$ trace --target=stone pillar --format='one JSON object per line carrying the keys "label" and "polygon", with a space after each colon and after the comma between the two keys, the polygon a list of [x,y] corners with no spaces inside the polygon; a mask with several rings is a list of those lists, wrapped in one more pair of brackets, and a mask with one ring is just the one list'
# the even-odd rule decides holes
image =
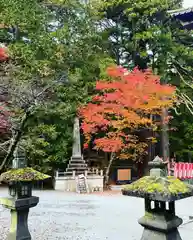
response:
{"label": "stone pillar", "polygon": [[161,137],[162,147],[162,152],[164,161],[168,160],[169,156],[170,158],[169,140],[169,136],[168,131],[169,133],[169,127],[167,122],[166,121],[166,120],[168,116],[168,109],[164,108],[163,108],[161,117],[162,119],[162,133],[161,131],[162,135]]}
{"label": "stone pillar", "polygon": [[73,141],[72,157],[73,158],[80,158],[81,160],[82,156],[81,151],[80,134],[80,131],[79,120],[77,116],[74,121],[73,137],[74,143]]}
{"label": "stone pillar", "polygon": [[9,209],[10,209],[11,215],[11,224],[10,231],[7,237],[7,240],[31,240],[31,236],[28,227],[28,218],[29,210],[31,207],[35,207],[38,203],[40,198],[36,197],[32,196],[32,197],[20,199],[16,199],[12,198],[13,199],[6,198],[2,198],[1,200],[1,204],[5,207]]}

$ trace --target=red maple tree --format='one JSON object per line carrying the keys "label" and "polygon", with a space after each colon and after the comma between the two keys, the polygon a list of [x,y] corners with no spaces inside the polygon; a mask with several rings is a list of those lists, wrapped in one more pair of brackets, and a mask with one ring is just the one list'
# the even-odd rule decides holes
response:
{"label": "red maple tree", "polygon": [[117,66],[108,68],[107,72],[109,80],[101,80],[96,83],[96,89],[98,92],[87,105],[81,107],[79,113],[82,120],[82,128],[85,138],[85,149],[90,143],[91,139],[94,139],[94,148],[106,152],[114,153],[120,157],[118,158],[131,158],[134,160],[140,160],[142,155],[146,154],[147,142],[140,140],[136,132],[143,129],[153,129],[155,130],[159,122],[153,120],[152,116],[160,116],[163,108],[169,108],[173,105],[175,98],[175,87],[168,85],[161,85],[159,76],[154,75],[150,70],[140,71],[136,68],[131,72],[121,67]]}
{"label": "red maple tree", "polygon": [[[6,108],[6,104],[5,102],[0,100],[0,133],[5,133],[9,127],[9,123],[8,119],[10,115],[10,113]],[[1,46],[0,49],[0,63],[2,63],[8,60],[9,58],[7,51],[7,48],[5,46]]]}
{"label": "red maple tree", "polygon": [[9,59],[8,53],[7,52],[7,48],[5,47],[0,47],[0,62],[3,62]]}

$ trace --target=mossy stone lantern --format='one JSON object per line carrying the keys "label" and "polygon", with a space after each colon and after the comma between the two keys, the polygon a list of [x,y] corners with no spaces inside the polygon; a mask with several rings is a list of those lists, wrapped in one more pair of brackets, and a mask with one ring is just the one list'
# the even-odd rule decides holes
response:
{"label": "mossy stone lantern", "polygon": [[193,190],[192,186],[184,183],[178,179],[171,177],[162,177],[164,174],[162,170],[163,166],[162,162],[158,157],[148,164],[152,167],[150,172],[150,176],[144,177],[129,185],[126,185],[122,190],[123,195],[138,197],[145,199],[145,216],[140,219],[139,222],[144,228],[144,231],[141,240],[182,240],[178,231],[178,227],[182,224],[182,219],[175,215],[175,201],[178,200],[189,197],[193,195]]}
{"label": "mossy stone lantern", "polygon": [[[8,235],[7,240],[31,240],[31,236],[28,227],[28,219],[29,209],[36,206],[39,201],[39,197],[32,196],[32,181],[43,180],[51,177],[37,171],[30,167],[26,167],[25,163],[24,154],[20,155],[18,151],[14,158],[13,165],[14,168],[2,174],[1,175],[1,181],[7,182],[9,185],[9,193],[11,197],[7,198],[1,198],[0,201],[3,206],[11,210],[11,226],[10,231]],[[19,161],[21,156],[21,162]]]}
{"label": "mossy stone lantern", "polygon": [[10,196],[16,199],[19,199],[28,198],[32,196],[32,184],[34,181],[43,180],[49,178],[50,178],[50,176],[37,171],[32,168],[28,167],[24,168],[12,169],[2,174],[1,175],[1,181],[7,182],[9,185],[9,192]]}
{"label": "mossy stone lantern", "polygon": [[25,152],[24,151],[21,147],[17,147],[14,153],[14,157],[13,161],[12,168],[11,170],[6,172],[1,175],[1,181],[7,182],[9,186],[9,195],[17,199],[29,197],[33,196],[32,195],[32,185],[33,181],[43,180],[50,177],[50,176],[44,174],[37,171],[32,168],[27,167],[26,160]]}
{"label": "mossy stone lantern", "polygon": [[[14,153],[14,160],[13,158],[12,166],[13,170],[8,172],[5,174],[1,176],[1,177],[5,179],[4,181],[7,181],[9,186],[9,195],[15,198],[21,198],[30,197],[32,194],[32,182],[30,181],[18,181],[18,176],[19,174],[21,178],[21,174],[23,174],[25,170],[21,170],[23,169],[21,168],[25,169],[27,166],[26,162],[26,158],[25,153],[21,148],[17,147]],[[13,176],[13,174],[15,171],[15,176]],[[11,175],[10,174],[12,173],[11,177],[7,175]],[[17,168],[17,172],[16,170]],[[17,178],[16,176],[17,174]],[[14,179],[15,177],[15,181]]]}

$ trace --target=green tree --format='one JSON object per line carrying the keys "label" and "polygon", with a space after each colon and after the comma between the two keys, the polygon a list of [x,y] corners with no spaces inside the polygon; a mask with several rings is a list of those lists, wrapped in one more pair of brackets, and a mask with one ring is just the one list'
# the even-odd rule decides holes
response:
{"label": "green tree", "polygon": [[185,109],[181,109],[182,114],[175,116],[171,123],[170,140],[170,147],[172,152],[175,153],[177,160],[182,161],[189,161],[193,153],[192,135],[193,131],[193,125],[192,116],[187,109],[184,106],[180,107]]}
{"label": "green tree", "polygon": [[[110,1],[101,1],[101,7],[104,18],[101,22],[104,30],[101,34],[105,40],[110,54],[115,58],[117,63],[123,65],[128,68],[133,68],[134,66],[138,66],[142,69],[149,67],[151,67],[155,73],[159,74],[163,83],[170,83],[176,86],[179,99],[179,104],[182,103],[188,108],[192,115],[192,77],[191,79],[193,68],[193,53],[192,49],[193,39],[191,32],[185,31],[182,28],[181,24],[169,15],[168,10],[169,10],[181,7],[183,1],[155,1],[149,1],[137,0],[134,4],[132,0],[114,1]],[[167,133],[168,126],[163,124],[163,129],[162,133],[164,141],[168,147]],[[176,117],[176,111],[182,111],[183,108],[179,108],[173,112],[173,116]],[[163,111],[163,118],[167,116],[167,111]],[[164,151],[169,151],[169,149],[165,149]]]}
{"label": "green tree", "polygon": [[111,61],[103,50],[100,36],[97,32],[96,22],[97,18],[92,6],[83,4],[78,1],[59,1],[17,0],[2,0],[0,4],[0,21],[1,25],[0,34],[0,41],[4,43],[8,46],[9,58],[8,62],[1,63],[1,85],[6,95],[6,100],[12,113],[11,119],[10,141],[4,160],[1,165],[1,169],[9,164],[13,156],[13,152],[19,141],[25,146],[29,154],[29,163],[33,165],[40,165],[46,168],[50,168],[58,166],[68,158],[69,154],[69,146],[72,141],[71,133],[72,131],[72,120],[79,102],[87,101],[88,96],[92,91],[92,86],[106,61]]}

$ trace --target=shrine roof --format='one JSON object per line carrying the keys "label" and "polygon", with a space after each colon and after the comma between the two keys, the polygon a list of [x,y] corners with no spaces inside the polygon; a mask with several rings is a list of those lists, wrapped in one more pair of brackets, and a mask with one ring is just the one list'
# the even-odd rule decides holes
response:
{"label": "shrine roof", "polygon": [[168,11],[169,14],[176,19],[178,19],[181,23],[183,27],[189,30],[193,30],[193,7],[189,8],[183,9],[185,8],[174,10]]}

